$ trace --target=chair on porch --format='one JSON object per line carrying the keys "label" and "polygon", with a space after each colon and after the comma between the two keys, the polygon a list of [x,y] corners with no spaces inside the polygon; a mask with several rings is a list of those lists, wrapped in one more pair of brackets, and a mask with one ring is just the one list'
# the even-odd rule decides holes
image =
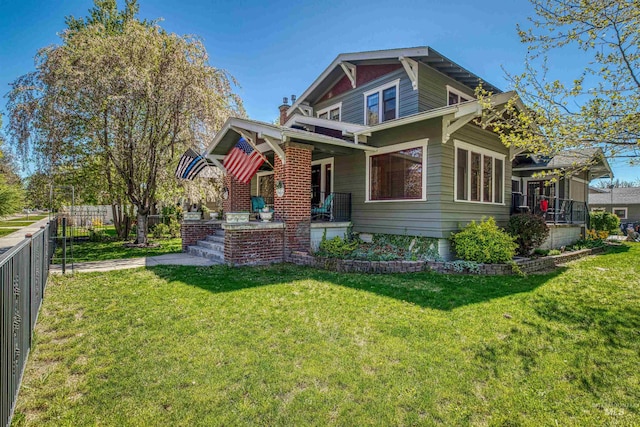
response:
{"label": "chair on porch", "polygon": [[330,193],[325,199],[321,205],[317,207],[312,207],[311,212],[312,219],[323,218],[327,218],[330,222],[333,218],[332,209],[334,194]]}
{"label": "chair on porch", "polygon": [[[263,209],[267,206],[263,197],[261,196],[251,196],[251,209],[252,213],[257,214],[258,214],[263,211]],[[274,209],[270,208],[269,208],[270,213]]]}

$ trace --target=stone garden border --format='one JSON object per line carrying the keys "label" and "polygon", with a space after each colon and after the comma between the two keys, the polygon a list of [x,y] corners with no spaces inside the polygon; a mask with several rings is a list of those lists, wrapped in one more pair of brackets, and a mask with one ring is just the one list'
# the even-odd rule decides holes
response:
{"label": "stone garden border", "polygon": [[[464,271],[460,272],[454,271],[451,263],[431,261],[377,261],[353,260],[319,257],[300,252],[293,252],[291,256],[291,262],[298,265],[310,266],[323,269],[340,272],[375,273],[375,274],[404,273],[426,271],[434,271],[439,273],[452,274],[505,275],[519,274],[513,268],[511,264],[480,264],[477,272]],[[514,262],[522,273],[532,273],[537,271],[553,269],[561,264],[581,258],[589,255],[603,253],[605,248],[593,248],[569,252],[558,255],[531,259],[518,260]]]}

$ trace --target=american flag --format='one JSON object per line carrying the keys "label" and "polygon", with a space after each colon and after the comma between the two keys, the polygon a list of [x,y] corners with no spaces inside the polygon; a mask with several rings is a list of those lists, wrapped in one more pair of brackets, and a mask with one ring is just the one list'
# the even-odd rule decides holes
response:
{"label": "american flag", "polygon": [[241,137],[238,142],[231,151],[225,158],[223,163],[228,172],[238,180],[243,183],[248,183],[263,163],[264,159],[262,155],[249,144],[245,139]]}

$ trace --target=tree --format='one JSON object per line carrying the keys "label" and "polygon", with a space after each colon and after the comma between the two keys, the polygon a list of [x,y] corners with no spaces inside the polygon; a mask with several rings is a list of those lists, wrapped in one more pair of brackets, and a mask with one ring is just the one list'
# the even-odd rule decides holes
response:
{"label": "tree", "polygon": [[136,19],[137,3],[128,0],[124,11],[118,13],[114,0],[98,1],[87,19],[67,18],[69,29],[62,34],[62,45],[43,48],[36,57],[36,71],[21,77],[15,82],[9,97],[10,125],[11,136],[26,154],[31,144],[46,167],[58,169],[63,165],[81,165],[91,161],[99,171],[100,181],[107,189],[113,205],[123,206],[127,201],[135,207],[137,214],[137,244],[147,244],[147,217],[160,192],[166,187],[178,185],[173,175],[178,158],[187,147],[201,148],[230,115],[243,115],[242,101],[232,91],[233,78],[224,71],[210,66],[205,48],[198,38],[167,33],[156,24]]}
{"label": "tree", "polygon": [[[505,145],[518,147],[532,151],[557,151],[568,148],[601,147],[607,157],[627,157],[632,163],[639,153],[640,133],[640,30],[640,0],[609,0],[592,2],[580,0],[530,0],[536,12],[528,28],[518,27],[518,35],[528,48],[524,73],[508,76],[527,109],[519,108],[515,100],[506,105],[489,109],[487,115],[500,114],[500,119],[492,121],[490,127],[499,133]],[[570,48],[578,49],[591,58],[589,64],[578,70],[571,82],[550,79],[549,55]],[[480,89],[480,97],[489,103],[488,94]]]}
{"label": "tree", "polygon": [[[5,216],[19,211],[23,207],[24,195],[21,180],[16,171],[15,165],[9,151],[6,147],[3,135],[0,132],[0,216]],[[0,130],[2,127],[2,118],[0,115]]]}

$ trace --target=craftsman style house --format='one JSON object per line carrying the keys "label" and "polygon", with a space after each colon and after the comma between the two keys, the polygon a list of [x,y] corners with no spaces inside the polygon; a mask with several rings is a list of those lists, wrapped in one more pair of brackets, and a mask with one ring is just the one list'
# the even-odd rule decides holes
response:
{"label": "craftsman style house", "polygon": [[[429,47],[340,54],[298,98],[286,99],[280,107],[280,125],[235,118],[230,118],[208,147],[206,155],[212,163],[224,170],[224,159],[242,137],[267,158],[250,183],[242,183],[228,173],[225,179],[227,199],[224,207],[226,212],[252,211],[252,198],[274,211],[274,222],[224,223],[224,261],[234,264],[286,261],[293,251],[309,251],[325,232],[328,237],[343,233],[349,225],[357,232],[425,236],[438,239],[440,257],[449,258],[449,236],[468,222],[491,216],[504,225],[513,211],[512,183],[522,183],[512,173],[512,162],[518,154],[503,145],[496,134],[482,127],[482,105],[474,99],[474,90],[480,83],[493,94],[493,104],[500,105],[515,96],[513,92],[505,93]],[[255,255],[255,247],[268,248]]]}

